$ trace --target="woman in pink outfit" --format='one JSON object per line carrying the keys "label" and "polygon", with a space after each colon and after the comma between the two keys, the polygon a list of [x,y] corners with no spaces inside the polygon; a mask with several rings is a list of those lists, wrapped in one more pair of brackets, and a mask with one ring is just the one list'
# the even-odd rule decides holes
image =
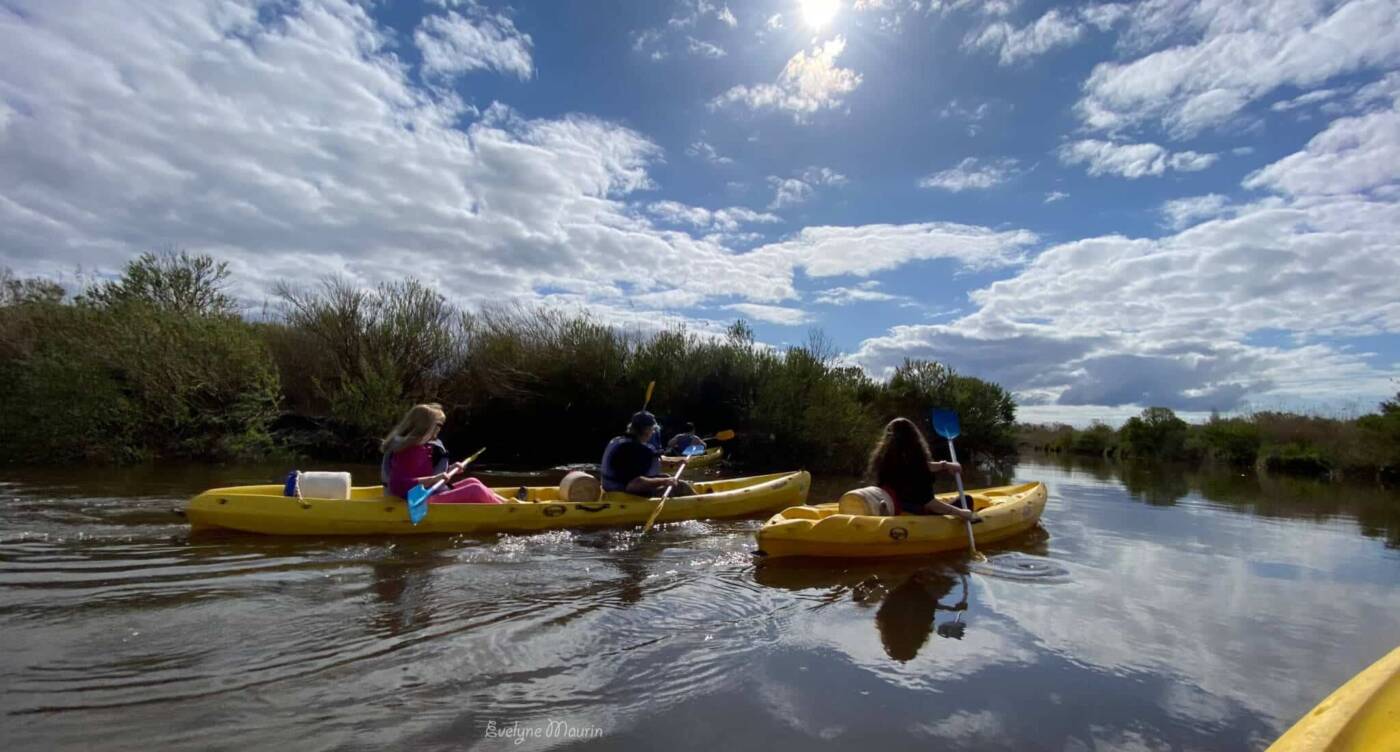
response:
{"label": "woman in pink outfit", "polygon": [[381,465],[381,479],[389,494],[405,499],[410,489],[419,484],[430,487],[441,480],[448,480],[444,488],[429,498],[429,503],[506,503],[478,479],[468,478],[453,481],[448,477],[460,468],[449,465],[446,448],[437,437],[445,421],[445,414],[438,403],[419,404],[410,409],[382,442],[381,449],[384,453]]}

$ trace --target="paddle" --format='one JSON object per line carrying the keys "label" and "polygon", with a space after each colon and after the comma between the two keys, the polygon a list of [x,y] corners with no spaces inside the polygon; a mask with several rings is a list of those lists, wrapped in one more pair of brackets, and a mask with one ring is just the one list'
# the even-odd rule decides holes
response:
{"label": "paddle", "polygon": [[653,394],[656,383],[654,380],[649,382],[647,389],[646,394],[642,408],[642,411],[646,411]]}
{"label": "paddle", "polygon": [[[643,537],[651,529],[659,515],[674,487],[674,483],[666,488],[656,508],[649,518],[642,531]],[[684,457],[673,477],[678,481],[690,458],[703,453],[704,449],[696,445],[692,445],[684,450],[682,456]]]}
{"label": "paddle", "polygon": [[449,468],[444,478],[436,483],[430,488],[426,488],[420,483],[408,491],[407,498],[410,520],[413,525],[418,525],[427,513],[427,501],[430,496],[438,491],[451,476],[459,472],[478,457],[486,449],[483,447],[467,458]]}
{"label": "paddle", "polygon": [[[935,430],[939,435],[947,440],[951,461],[957,464],[957,459],[953,439],[960,434],[960,427],[957,414],[951,410],[941,410],[935,409],[932,413],[932,422]],[[970,520],[964,520],[971,553],[974,561],[985,562],[986,558],[978,552],[975,546],[975,541]],[[960,472],[954,474],[960,504],[972,512],[971,505],[966,499]]]}

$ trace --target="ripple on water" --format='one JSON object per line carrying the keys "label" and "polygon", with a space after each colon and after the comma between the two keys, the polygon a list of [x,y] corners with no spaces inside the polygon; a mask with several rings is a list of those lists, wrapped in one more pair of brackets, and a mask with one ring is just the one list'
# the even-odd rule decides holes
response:
{"label": "ripple on water", "polygon": [[1014,552],[994,555],[983,562],[972,561],[968,566],[972,573],[1001,579],[1052,584],[1070,582],[1070,573],[1068,569],[1044,557],[1034,556]]}

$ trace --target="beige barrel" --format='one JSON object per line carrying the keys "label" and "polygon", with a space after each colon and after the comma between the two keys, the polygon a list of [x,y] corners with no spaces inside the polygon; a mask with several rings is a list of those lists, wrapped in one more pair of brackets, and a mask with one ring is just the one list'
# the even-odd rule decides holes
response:
{"label": "beige barrel", "polygon": [[301,497],[305,498],[343,500],[349,499],[351,495],[351,474],[347,472],[313,471],[304,471],[297,474],[297,488]]}
{"label": "beige barrel", "polygon": [[889,494],[877,486],[869,486],[849,491],[842,495],[838,501],[838,511],[842,514],[873,516],[892,516],[895,512],[894,501]]}
{"label": "beige barrel", "polygon": [[576,470],[568,473],[561,481],[559,489],[560,499],[564,501],[589,503],[598,501],[602,495],[602,488],[598,479],[585,472]]}

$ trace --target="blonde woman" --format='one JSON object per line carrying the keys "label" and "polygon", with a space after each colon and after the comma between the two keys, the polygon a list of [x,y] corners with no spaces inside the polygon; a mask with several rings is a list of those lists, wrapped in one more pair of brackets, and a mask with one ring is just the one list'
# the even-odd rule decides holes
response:
{"label": "blonde woman", "polygon": [[431,496],[430,503],[505,503],[478,480],[472,477],[454,482],[447,478],[455,468],[449,466],[447,450],[437,436],[445,422],[445,414],[440,405],[435,403],[418,404],[410,409],[380,444],[384,454],[381,466],[381,479],[390,494],[403,499],[416,484],[431,486],[441,480],[448,480],[447,489]]}

